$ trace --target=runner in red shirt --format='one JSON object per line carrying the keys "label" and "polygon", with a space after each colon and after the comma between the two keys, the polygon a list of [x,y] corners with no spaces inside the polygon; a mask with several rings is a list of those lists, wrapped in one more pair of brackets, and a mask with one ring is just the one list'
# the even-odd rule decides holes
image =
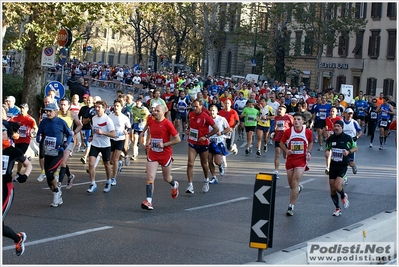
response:
{"label": "runner in red shirt", "polygon": [[[337,115],[338,111],[336,107],[334,105],[330,110],[330,117],[329,115],[326,119],[326,124],[324,132],[324,136],[327,141],[327,139],[328,137],[334,134],[334,132],[333,127],[336,121],[341,120],[342,122],[343,118]],[[328,175],[329,175],[329,170],[331,158],[331,153],[330,153],[328,158],[326,158],[326,165],[325,174]]]}
{"label": "runner in red shirt", "polygon": [[[28,149],[30,145],[31,140],[31,136],[35,137],[35,133],[37,132],[38,128],[35,119],[28,114],[29,107],[27,103],[24,103],[19,106],[20,107],[21,113],[12,118],[10,121],[18,122],[20,125],[18,132],[19,134],[19,138],[14,140],[15,144],[14,146],[18,148],[25,154]],[[17,174],[20,173],[23,165],[21,162],[18,162],[17,169]]]}
{"label": "runner in red shirt", "polygon": [[[286,114],[286,107],[284,104],[279,106],[277,110],[277,114],[274,119],[274,130],[271,134],[271,138],[275,143],[275,159],[274,157],[275,173],[275,174],[278,180],[279,176],[278,172],[280,163],[279,159],[280,157],[280,141],[283,135],[286,130],[293,126],[293,118],[290,114]],[[283,150],[283,157],[285,160],[286,156]]]}
{"label": "runner in red shirt", "polygon": [[306,128],[304,116],[298,112],[294,114],[294,126],[284,132],[284,134],[280,142],[280,148],[284,151],[287,156],[286,162],[286,166],[288,183],[291,189],[290,198],[290,203],[286,212],[287,216],[293,216],[294,206],[299,195],[303,188],[300,182],[304,172],[308,170],[307,162],[310,160],[313,146],[312,135],[312,131]]}
{"label": "runner in red shirt", "polygon": [[178,190],[179,184],[171,175],[171,168],[173,160],[172,155],[172,150],[171,146],[180,142],[181,140],[178,133],[171,122],[164,117],[167,109],[164,105],[157,105],[154,109],[152,115],[153,119],[147,119],[147,125],[149,129],[149,133],[147,136],[146,148],[148,152],[146,166],[146,172],[147,176],[146,189],[147,198],[142,202],[141,207],[148,210],[153,210],[152,199],[154,187],[153,186],[158,166],[161,165],[163,178],[167,182],[172,186],[171,193],[173,199],[177,198],[179,192]]}
{"label": "runner in red shirt", "polygon": [[238,114],[235,110],[231,108],[233,102],[229,99],[225,99],[224,103],[225,108],[219,111],[219,115],[226,118],[227,121],[231,130],[231,132],[226,135],[226,146],[228,150],[232,152],[236,155],[238,151],[236,144],[234,143],[235,137],[235,131],[236,127],[240,124],[240,120]]}
{"label": "runner in red shirt", "polygon": [[[197,99],[192,102],[192,106],[193,110],[189,114],[188,126],[186,132],[188,139],[188,151],[187,174],[189,184],[186,193],[194,194],[194,189],[192,181],[193,179],[193,174],[194,162],[198,154],[200,155],[200,160],[205,180],[204,181],[204,185],[202,189],[204,193],[209,192],[209,180],[208,176],[209,168],[208,160],[209,140],[208,138],[218,132],[220,131],[212,118],[209,114],[210,113],[203,110],[203,102]],[[209,126],[212,126],[212,131],[209,131]]]}

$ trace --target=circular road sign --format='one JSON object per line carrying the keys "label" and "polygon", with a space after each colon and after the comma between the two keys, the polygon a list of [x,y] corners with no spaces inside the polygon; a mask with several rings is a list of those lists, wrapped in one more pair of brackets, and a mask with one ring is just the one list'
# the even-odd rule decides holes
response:
{"label": "circular road sign", "polygon": [[69,37],[68,39],[69,35],[68,37],[69,34],[67,30],[65,29],[61,29],[58,33],[58,43],[60,46],[64,46],[67,44]]}

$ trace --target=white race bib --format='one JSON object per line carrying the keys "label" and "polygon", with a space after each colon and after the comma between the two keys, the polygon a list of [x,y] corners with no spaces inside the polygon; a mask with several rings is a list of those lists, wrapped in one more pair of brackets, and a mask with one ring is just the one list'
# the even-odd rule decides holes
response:
{"label": "white race bib", "polygon": [[304,152],[304,141],[291,141],[291,149],[294,155],[295,154],[303,154]]}
{"label": "white race bib", "polygon": [[190,128],[189,135],[189,139],[194,141],[198,141],[198,130],[196,129]]}
{"label": "white race bib", "polygon": [[277,121],[276,122],[276,129],[279,130],[284,130],[284,121],[280,120],[279,120]]}
{"label": "white race bib", "polygon": [[157,152],[162,152],[163,150],[163,148],[160,148],[158,145],[164,141],[162,139],[152,138],[151,139],[151,147],[152,151]]}
{"label": "white race bib", "polygon": [[343,160],[343,149],[337,148],[332,148],[331,153],[331,159],[336,162],[342,162]]}
{"label": "white race bib", "polygon": [[2,175],[5,175],[8,167],[9,161],[9,156],[7,155],[2,155]]}
{"label": "white race bib", "polygon": [[19,129],[18,134],[19,132],[19,136],[24,138],[27,137],[27,127],[25,126],[21,126]]}

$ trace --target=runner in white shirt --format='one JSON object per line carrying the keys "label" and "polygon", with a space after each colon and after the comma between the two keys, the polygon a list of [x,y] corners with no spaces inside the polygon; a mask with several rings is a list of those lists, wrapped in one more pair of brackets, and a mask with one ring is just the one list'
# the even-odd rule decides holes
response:
{"label": "runner in white shirt", "polygon": [[109,115],[114,124],[116,133],[116,137],[111,139],[111,153],[110,157],[113,168],[112,167],[112,172],[111,185],[114,186],[116,185],[116,175],[121,172],[123,164],[123,160],[120,160],[121,153],[123,149],[127,150],[127,146],[125,149],[125,139],[127,139],[131,130],[131,126],[130,119],[125,115],[121,112],[123,105],[123,101],[118,99],[114,101],[114,112]]}
{"label": "runner in white shirt", "polygon": [[91,142],[91,146],[89,154],[89,174],[91,182],[89,189],[87,191],[88,193],[92,193],[97,190],[97,186],[95,180],[95,162],[97,157],[99,153],[101,153],[105,168],[107,181],[103,192],[109,192],[111,186],[111,182],[110,178],[111,174],[110,155],[111,151],[111,145],[110,138],[115,138],[116,134],[115,127],[113,122],[109,116],[105,114],[107,108],[107,104],[103,100],[95,102],[95,106],[96,114],[92,119],[92,135],[89,139],[89,142]]}

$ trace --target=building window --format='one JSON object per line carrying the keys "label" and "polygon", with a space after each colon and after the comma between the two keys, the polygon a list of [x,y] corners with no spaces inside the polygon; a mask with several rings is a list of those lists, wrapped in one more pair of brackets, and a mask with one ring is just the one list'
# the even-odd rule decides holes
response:
{"label": "building window", "polygon": [[295,56],[299,56],[301,52],[302,44],[302,31],[296,31],[295,34],[295,49],[294,54]]}
{"label": "building window", "polygon": [[96,27],[95,32],[95,37],[98,38],[99,36],[99,29],[100,28]]}
{"label": "building window", "polygon": [[102,62],[105,63],[105,52],[106,54],[105,50],[103,50],[102,55]]}
{"label": "building window", "polygon": [[353,53],[355,58],[361,58],[362,56],[363,41],[364,37],[364,31],[360,31],[356,36],[356,43],[355,47],[352,52]]}
{"label": "building window", "polygon": [[387,55],[387,59],[395,59],[396,49],[396,29],[394,30],[387,30],[388,32],[388,40]]}
{"label": "building window", "polygon": [[337,4],[335,3],[329,3],[327,7],[327,12],[326,16],[327,20],[332,20],[336,18],[337,10]]}
{"label": "building window", "polygon": [[112,32],[111,38],[114,39],[115,39],[115,31],[113,29]]}
{"label": "building window", "polygon": [[341,4],[341,15],[340,13],[341,17],[343,17],[344,18],[348,16],[351,8],[352,8],[352,4],[350,3],[345,3]]}
{"label": "building window", "polygon": [[118,56],[118,64],[121,64],[121,51],[119,51]]}
{"label": "building window", "polygon": [[308,31],[305,38],[304,49],[304,54],[307,55],[312,55],[313,53],[314,34],[314,33],[312,31]]}
{"label": "building window", "polygon": [[373,78],[368,78],[367,81],[366,91],[366,95],[370,95],[375,96],[376,94],[376,89],[377,79]]}
{"label": "building window", "polygon": [[377,59],[379,55],[380,45],[380,30],[371,30],[371,35],[369,38],[368,56],[371,58],[376,59]]}
{"label": "building window", "polygon": [[339,38],[338,53],[339,56],[343,57],[347,57],[348,53],[349,40],[349,36],[348,33],[344,32],[342,32]]}
{"label": "building window", "polygon": [[104,36],[102,37],[107,38],[107,29],[104,29]]}
{"label": "building window", "polygon": [[221,66],[222,56],[222,52],[220,51],[218,52],[217,63],[217,68],[216,72],[220,75],[221,71]]}
{"label": "building window", "polygon": [[125,60],[125,64],[128,65],[128,62],[129,54],[130,53],[126,52]]}
{"label": "building window", "polygon": [[387,8],[387,17],[388,17],[392,20],[396,20],[397,10],[397,3],[388,3]]}
{"label": "building window", "polygon": [[231,71],[232,59],[232,54],[230,50],[228,53],[227,61],[226,74],[231,75]]}
{"label": "building window", "polygon": [[382,3],[372,3],[371,10],[371,18],[374,20],[379,20],[381,19],[382,9]]}
{"label": "building window", "polygon": [[394,80],[392,79],[384,79],[383,88],[383,90],[384,96],[393,95],[394,85]]}
{"label": "building window", "polygon": [[356,18],[360,18],[364,19],[366,18],[367,4],[367,3],[362,2],[360,3],[356,3],[356,7],[355,16]]}
{"label": "building window", "polygon": [[284,42],[285,55],[287,55],[288,57],[290,49],[291,45],[290,46],[291,42],[291,32],[288,31],[285,36],[285,44]]}
{"label": "building window", "polygon": [[341,76],[337,76],[336,83],[336,87],[339,91],[341,89],[341,85],[344,84],[346,84],[346,76],[340,75]]}

